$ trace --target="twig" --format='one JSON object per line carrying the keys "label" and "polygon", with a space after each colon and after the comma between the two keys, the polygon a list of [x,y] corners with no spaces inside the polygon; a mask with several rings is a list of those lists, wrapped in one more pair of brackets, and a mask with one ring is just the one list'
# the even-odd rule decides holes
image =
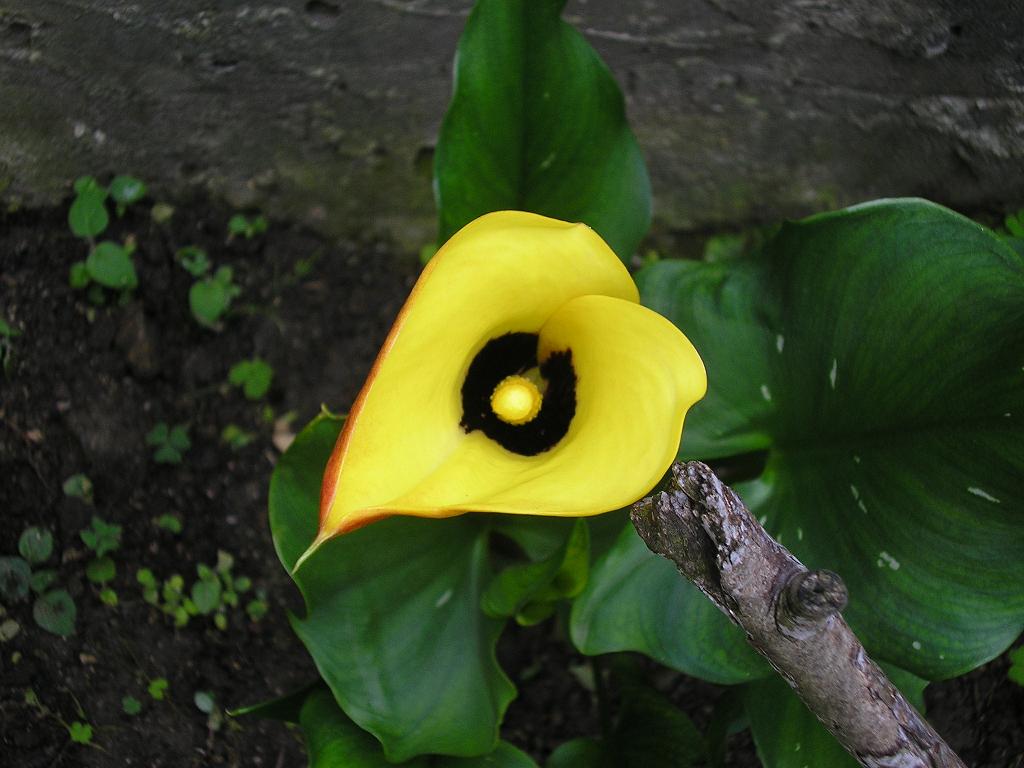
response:
{"label": "twig", "polygon": [[674,562],[679,570],[745,631],[751,645],[767,659],[835,738],[866,768],[965,768],[964,764],[870,658],[840,614],[848,599],[841,577],[827,570],[810,571],[764,530],[736,494],[699,461],[673,465],[668,490],[635,503],[630,514],[633,524],[650,549]]}

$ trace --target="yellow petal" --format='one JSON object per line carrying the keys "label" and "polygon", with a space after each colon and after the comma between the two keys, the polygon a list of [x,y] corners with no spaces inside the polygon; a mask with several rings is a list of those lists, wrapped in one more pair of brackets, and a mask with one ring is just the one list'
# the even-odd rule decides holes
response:
{"label": "yellow petal", "polygon": [[[320,533],[316,543],[397,511],[441,517],[464,511],[451,499],[431,498],[415,493],[430,478],[452,466],[470,445],[489,440],[479,433],[466,434],[459,425],[462,416],[461,387],[470,363],[487,342],[512,331],[537,333],[558,309],[575,297],[601,293],[634,306],[639,297],[634,283],[618,258],[590,228],[521,212],[502,212],[486,215],[466,226],[444,245],[426,267],[395,323],[354,406],[326,470],[321,497]],[[521,458],[499,448],[490,453],[506,472],[514,470]],[[416,498],[415,509],[399,502],[404,498]]]}
{"label": "yellow petal", "polygon": [[462,437],[456,450],[427,478],[388,505],[392,512],[436,517],[474,511],[571,516],[592,515],[620,508],[638,499],[655,485],[676,457],[686,411],[706,393],[706,372],[696,350],[680,331],[666,319],[641,305],[611,297],[593,295],[574,298],[558,309],[540,330],[539,359],[570,348],[576,376],[576,412],[568,433],[551,450],[528,457],[510,453],[478,431]]}

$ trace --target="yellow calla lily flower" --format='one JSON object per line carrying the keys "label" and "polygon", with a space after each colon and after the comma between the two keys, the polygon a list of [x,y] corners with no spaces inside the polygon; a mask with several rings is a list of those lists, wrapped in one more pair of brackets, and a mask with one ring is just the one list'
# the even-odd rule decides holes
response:
{"label": "yellow calla lily flower", "polygon": [[658,481],[676,456],[685,414],[706,392],[706,372],[694,347],[667,319],[640,305],[636,286],[619,259],[592,229],[528,213],[511,211],[488,214],[468,224],[443,246],[425,268],[398,317],[352,409],[326,469],[321,496],[319,534],[300,563],[326,539],[394,514],[441,518],[472,511],[561,516],[592,515],[620,508],[638,499]]}

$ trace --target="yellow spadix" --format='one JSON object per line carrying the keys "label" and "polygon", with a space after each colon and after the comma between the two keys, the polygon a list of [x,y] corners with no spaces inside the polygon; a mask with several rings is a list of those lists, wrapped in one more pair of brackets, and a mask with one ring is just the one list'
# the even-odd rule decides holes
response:
{"label": "yellow spadix", "polygon": [[425,268],[398,317],[353,407],[326,469],[322,488],[319,533],[303,560],[325,540],[395,514],[440,518],[473,511],[562,516],[592,515],[620,508],[638,499],[657,482],[676,456],[686,412],[706,391],[705,369],[694,347],[668,320],[640,305],[636,286],[618,258],[592,229],[532,214],[509,211],[489,214],[470,223],[448,241]]}

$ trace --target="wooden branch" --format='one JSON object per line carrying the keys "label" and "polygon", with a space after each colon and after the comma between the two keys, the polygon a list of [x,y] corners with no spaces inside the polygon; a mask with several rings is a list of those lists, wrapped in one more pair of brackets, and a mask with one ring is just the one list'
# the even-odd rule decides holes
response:
{"label": "wooden branch", "polygon": [[861,765],[871,768],[965,768],[964,763],[908,702],[866,652],[839,612],[847,603],[847,589],[838,575],[827,570],[810,571],[766,532],[735,493],[702,462],[675,463],[667,491],[637,502],[630,513],[635,528],[651,550],[673,561],[684,575],[746,632],[749,642],[783,677],[812,712]]}

